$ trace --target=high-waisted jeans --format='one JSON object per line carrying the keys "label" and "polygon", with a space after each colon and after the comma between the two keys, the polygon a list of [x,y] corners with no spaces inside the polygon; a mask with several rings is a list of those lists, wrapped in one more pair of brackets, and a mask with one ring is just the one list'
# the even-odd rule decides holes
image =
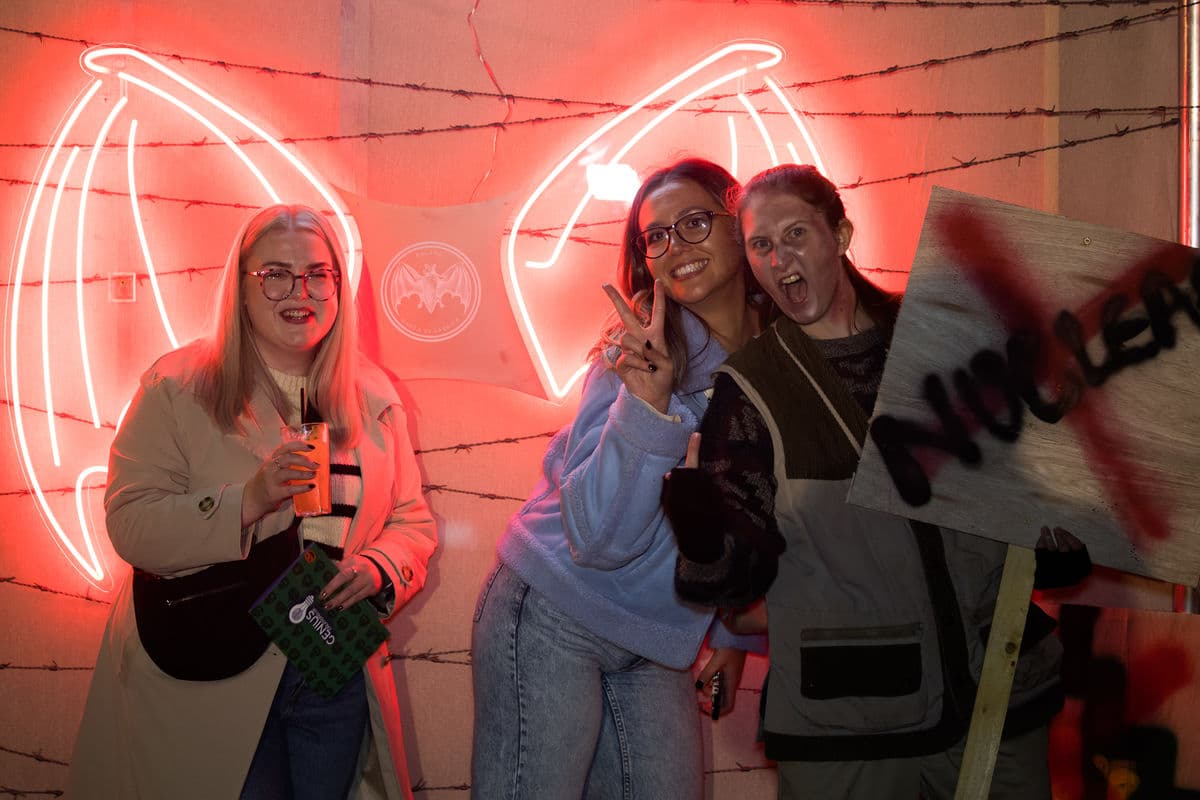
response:
{"label": "high-waisted jeans", "polygon": [[474,744],[472,763],[472,797],[481,800],[568,800],[585,797],[591,800],[689,800],[702,796],[703,768],[700,720],[690,671],[671,669],[648,661],[586,630],[521,580],[510,568],[500,565],[489,578],[478,600],[473,634]]}

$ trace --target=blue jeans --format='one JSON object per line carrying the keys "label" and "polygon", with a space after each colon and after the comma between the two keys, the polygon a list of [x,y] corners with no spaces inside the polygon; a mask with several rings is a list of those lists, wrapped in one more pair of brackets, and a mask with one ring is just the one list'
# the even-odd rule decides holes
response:
{"label": "blue jeans", "polygon": [[502,564],[485,585],[476,610],[472,650],[475,715],[472,763],[472,797],[481,800],[568,800],[585,797],[589,800],[690,800],[701,797],[703,786],[701,730],[691,673],[654,664],[591,633],[559,610]]}
{"label": "blue jeans", "polygon": [[325,699],[308,688],[298,670],[289,662],[283,673],[240,796],[241,800],[334,800],[347,797],[356,774],[359,756],[369,716],[364,674],[360,670],[333,698]]}

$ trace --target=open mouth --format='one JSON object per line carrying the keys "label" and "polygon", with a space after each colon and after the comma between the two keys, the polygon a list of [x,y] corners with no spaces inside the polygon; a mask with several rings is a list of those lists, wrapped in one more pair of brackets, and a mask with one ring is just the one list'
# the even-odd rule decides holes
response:
{"label": "open mouth", "polygon": [[297,324],[301,324],[306,322],[314,316],[314,312],[308,309],[289,309],[279,313],[286,322]]}
{"label": "open mouth", "polygon": [[781,288],[785,297],[792,303],[801,303],[806,299],[808,286],[807,282],[803,277],[798,274],[791,274],[779,281],[779,285]]}

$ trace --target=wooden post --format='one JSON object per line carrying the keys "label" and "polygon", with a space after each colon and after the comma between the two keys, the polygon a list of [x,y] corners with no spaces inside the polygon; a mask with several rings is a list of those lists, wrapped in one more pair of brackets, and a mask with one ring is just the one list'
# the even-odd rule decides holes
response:
{"label": "wooden post", "polygon": [[1035,555],[1032,549],[1009,544],[999,589],[972,718],[969,729],[954,800],[987,800],[1006,714],[1033,586],[1035,566]]}

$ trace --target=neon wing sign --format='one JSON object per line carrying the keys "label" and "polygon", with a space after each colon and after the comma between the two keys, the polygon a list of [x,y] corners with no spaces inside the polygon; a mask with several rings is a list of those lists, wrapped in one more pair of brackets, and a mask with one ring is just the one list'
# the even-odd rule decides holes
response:
{"label": "neon wing sign", "polygon": [[[587,369],[585,358],[609,310],[599,285],[614,278],[618,255],[614,247],[597,244],[594,231],[603,231],[609,240],[619,239],[631,194],[613,186],[638,187],[629,174],[646,175],[681,153],[703,156],[722,164],[740,179],[784,161],[812,164],[829,175],[810,133],[779,83],[766,72],[781,63],[784,53],[778,46],[758,40],[727,44],[665,82],[585,138],[550,170],[517,212],[503,243],[503,274],[513,312],[548,398],[563,399]],[[729,110],[697,113],[684,110],[689,103],[717,93],[734,95],[738,104]],[[754,104],[762,98],[779,108],[766,115]]]}
{"label": "neon wing sign", "polygon": [[[182,141],[215,137],[222,169],[209,174],[233,175],[236,195],[253,203],[302,202],[332,214],[342,243],[350,286],[357,289],[362,250],[356,225],[340,200],[310,167],[258,124],[174,70],[130,46],[98,46],[82,54],[83,69],[94,77],[67,111],[43,157],[24,212],[14,256],[8,310],[6,377],[19,464],[55,544],[86,579],[103,591],[114,584],[97,536],[103,523],[97,506],[113,431],[101,421],[122,414],[134,386],[107,379],[116,369],[96,369],[118,360],[112,336],[104,336],[104,320],[114,312],[86,292],[90,277],[135,258],[142,262],[154,301],[155,317],[145,323],[158,334],[138,338],[147,341],[144,363],[181,342],[171,310],[183,302],[167,292],[156,269],[152,243],[156,231],[147,229],[139,193],[140,180],[158,177],[164,163],[181,170],[196,157],[185,148],[169,151],[174,162],[157,161],[159,172],[144,163],[139,170],[139,127],[149,125],[187,135]],[[105,194],[127,194],[131,227],[112,211],[119,199],[97,199],[97,175],[105,177]],[[223,262],[228,239],[221,235],[214,262]],[[64,408],[83,396],[83,410]],[[71,425],[69,437],[59,433],[62,424]],[[67,146],[68,136],[85,143]],[[203,332],[191,329],[186,339]]]}

